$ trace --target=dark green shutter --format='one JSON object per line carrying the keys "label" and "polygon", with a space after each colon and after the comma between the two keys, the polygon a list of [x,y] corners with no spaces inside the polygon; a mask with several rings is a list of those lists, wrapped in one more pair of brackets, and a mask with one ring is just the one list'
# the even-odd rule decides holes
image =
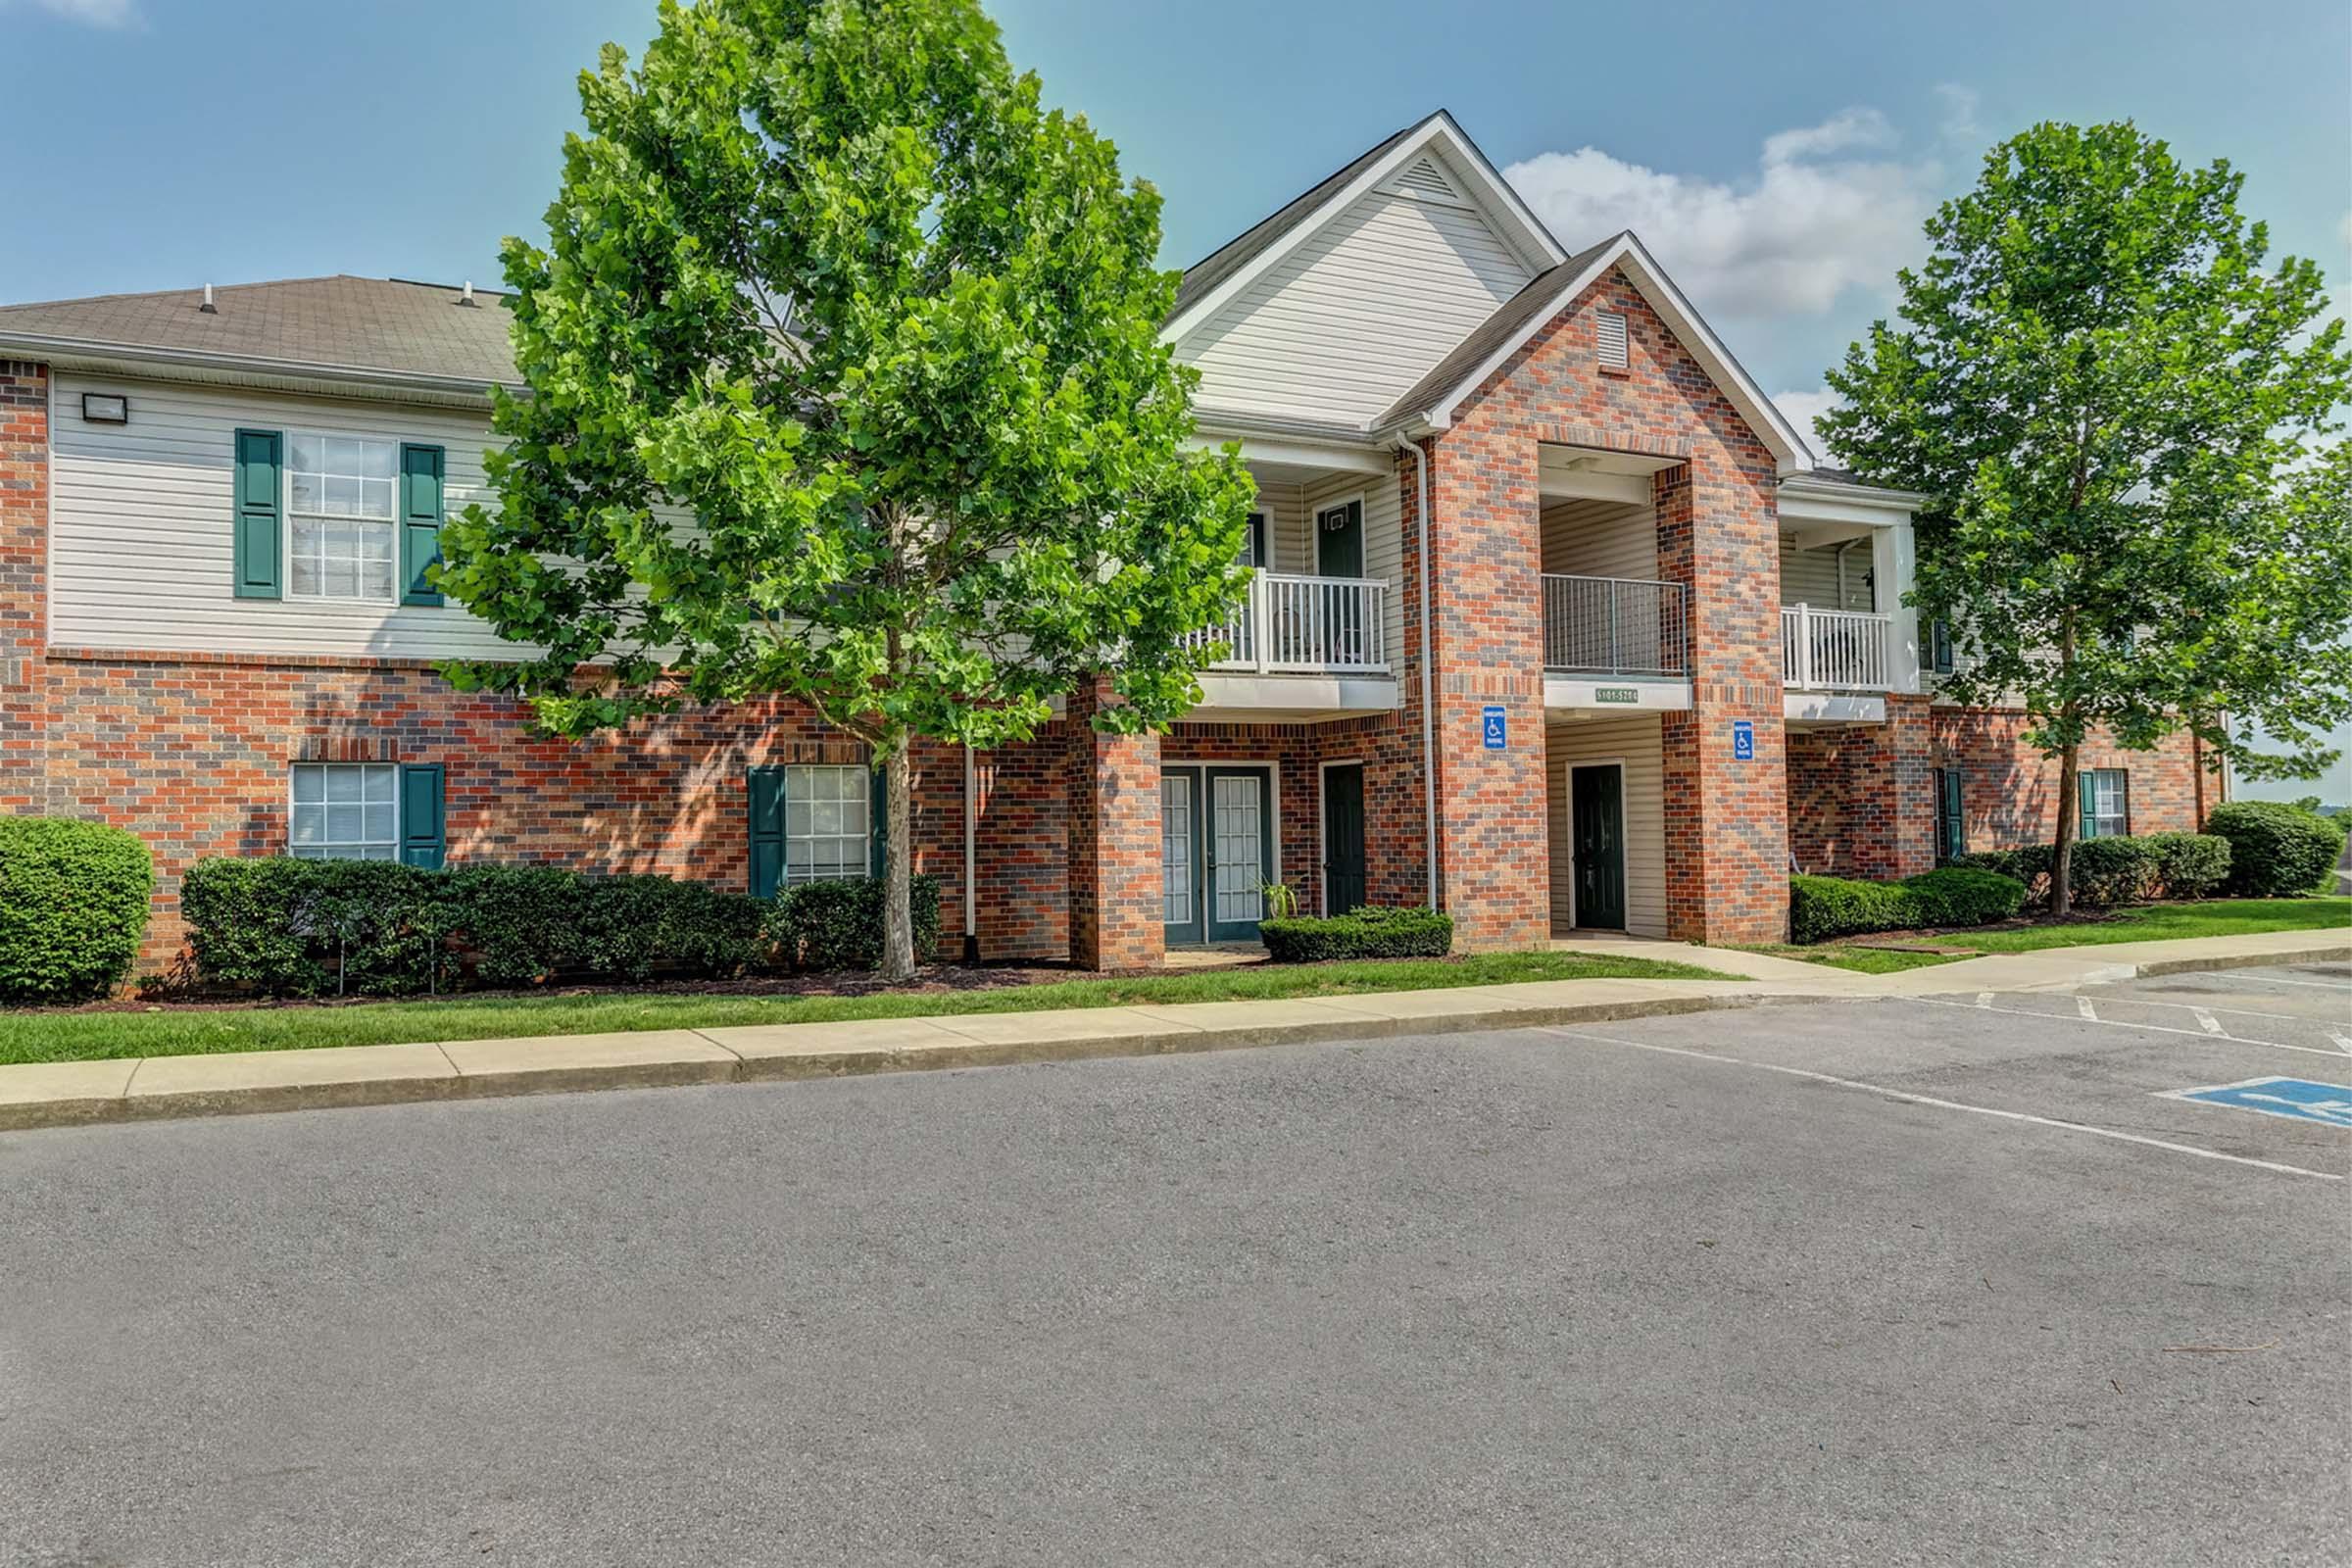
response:
{"label": "dark green shutter", "polygon": [[441,764],[404,764],[400,770],[401,838],[400,856],[404,864],[437,869],[443,865],[445,853],[444,769]]}
{"label": "dark green shutter", "polygon": [[747,771],[750,851],[749,887],[754,898],[773,898],[784,879],[785,770],[775,766],[756,766]]}
{"label": "dark green shutter", "polygon": [[880,769],[870,769],[869,840],[870,875],[878,879],[885,875],[888,826],[887,773]]}
{"label": "dark green shutter", "polygon": [[260,599],[282,599],[281,555],[282,433],[274,430],[237,429],[233,435],[233,596]]}
{"label": "dark green shutter", "polygon": [[2078,778],[2079,809],[2078,837],[2087,840],[2098,836],[2095,813],[2095,771],[2086,770],[2080,773]]}
{"label": "dark green shutter", "polygon": [[1935,673],[1954,673],[1954,653],[1950,629],[1946,622],[1938,619],[1932,622],[1932,666]]}
{"label": "dark green shutter", "polygon": [[439,534],[444,515],[445,452],[440,446],[403,445],[400,454],[400,567],[403,585],[402,603],[414,606],[438,606],[444,603],[443,595],[426,581],[425,569],[440,559]]}
{"label": "dark green shutter", "polygon": [[1966,853],[1964,818],[1963,775],[1957,767],[1937,770],[1940,852],[1945,860],[1953,859]]}

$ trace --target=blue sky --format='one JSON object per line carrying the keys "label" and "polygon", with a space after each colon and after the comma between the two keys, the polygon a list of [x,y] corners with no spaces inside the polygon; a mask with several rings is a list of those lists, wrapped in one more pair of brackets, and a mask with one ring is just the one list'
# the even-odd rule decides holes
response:
{"label": "blue sky", "polygon": [[[1635,226],[1758,377],[1802,418],[1818,408],[1822,371],[1886,303],[1894,270],[1920,254],[1919,222],[1935,201],[1967,186],[1984,145],[2036,120],[2132,118],[2197,162],[2226,156],[2246,174],[2245,210],[2270,221],[2277,247],[2319,258],[2343,301],[2352,291],[2352,9],[2338,0],[2269,0],[2218,10],[2209,0],[1735,3],[1571,5],[1559,0],[1463,0],[1450,8],[1376,0],[995,0],[1012,56],[1044,76],[1049,99],[1085,112],[1167,196],[1165,263],[1188,264],[1396,126],[1446,106],[1572,246]],[[493,284],[499,236],[533,230],[554,187],[561,133],[575,122],[574,76],[608,37],[635,49],[653,29],[653,0],[0,0],[0,47],[18,154],[0,165],[0,303],[338,271]]]}

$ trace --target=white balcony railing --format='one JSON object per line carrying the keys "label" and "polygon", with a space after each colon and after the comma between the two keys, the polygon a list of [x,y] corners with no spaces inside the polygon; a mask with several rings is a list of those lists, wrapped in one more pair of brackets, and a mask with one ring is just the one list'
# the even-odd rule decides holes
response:
{"label": "white balcony railing", "polygon": [[1892,621],[1886,614],[1817,609],[1802,605],[1782,608],[1784,685],[1797,689],[1885,691],[1892,688]]}
{"label": "white balcony railing", "polygon": [[1264,673],[1387,673],[1385,601],[1387,582],[1375,579],[1334,578],[1260,571],[1252,579],[1248,602],[1228,621],[1191,634],[1190,645],[1223,644],[1227,653],[1212,663],[1211,669]]}
{"label": "white balcony railing", "polygon": [[1684,585],[1661,581],[1546,574],[1542,577],[1544,667],[1556,672],[1637,677],[1677,677],[1687,674],[1687,628]]}

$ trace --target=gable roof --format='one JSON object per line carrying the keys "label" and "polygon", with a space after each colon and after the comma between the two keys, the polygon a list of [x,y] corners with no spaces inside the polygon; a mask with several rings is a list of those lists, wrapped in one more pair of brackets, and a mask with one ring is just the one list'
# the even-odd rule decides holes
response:
{"label": "gable roof", "polygon": [[1533,279],[1443,359],[1417,384],[1371,424],[1375,430],[1421,420],[1441,428],[1449,421],[1454,409],[1541,329],[1613,268],[1620,270],[1778,459],[1783,474],[1811,468],[1814,459],[1802,436],[1719,339],[1630,229],[1560,263]]}
{"label": "gable roof", "polygon": [[1523,252],[1537,271],[1561,260],[1567,252],[1446,110],[1441,110],[1392,134],[1186,270],[1162,336],[1174,338],[1347,208],[1356,197],[1378,185],[1423,149],[1441,145],[1472,179],[1471,199],[1496,220],[1504,242]]}
{"label": "gable roof", "polygon": [[214,313],[204,312],[200,288],[127,294],[0,307],[0,345],[281,374],[322,374],[355,380],[417,383],[482,392],[490,383],[520,384],[507,339],[510,319],[503,295],[477,289],[470,309],[457,287],[335,274],[323,277],[216,287]]}

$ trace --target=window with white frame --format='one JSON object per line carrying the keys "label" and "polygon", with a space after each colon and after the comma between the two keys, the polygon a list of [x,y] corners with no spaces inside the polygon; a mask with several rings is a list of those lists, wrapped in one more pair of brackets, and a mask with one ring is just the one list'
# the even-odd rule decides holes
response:
{"label": "window with white frame", "polygon": [[2092,769],[2082,773],[2081,837],[2087,839],[2126,836],[2129,832],[2128,772],[2123,769]]}
{"label": "window with white frame", "polygon": [[397,443],[364,438],[296,433],[289,436],[287,469],[290,566],[286,593],[295,598],[392,603],[395,598],[397,540],[396,513],[399,451]]}
{"label": "window with white frame", "polygon": [[397,798],[398,767],[389,763],[297,763],[292,768],[289,853],[296,858],[396,859],[399,850]]}
{"label": "window with white frame", "polygon": [[836,878],[862,878],[870,873],[869,848],[871,773],[865,766],[795,764],[785,770],[785,880],[788,885]]}

